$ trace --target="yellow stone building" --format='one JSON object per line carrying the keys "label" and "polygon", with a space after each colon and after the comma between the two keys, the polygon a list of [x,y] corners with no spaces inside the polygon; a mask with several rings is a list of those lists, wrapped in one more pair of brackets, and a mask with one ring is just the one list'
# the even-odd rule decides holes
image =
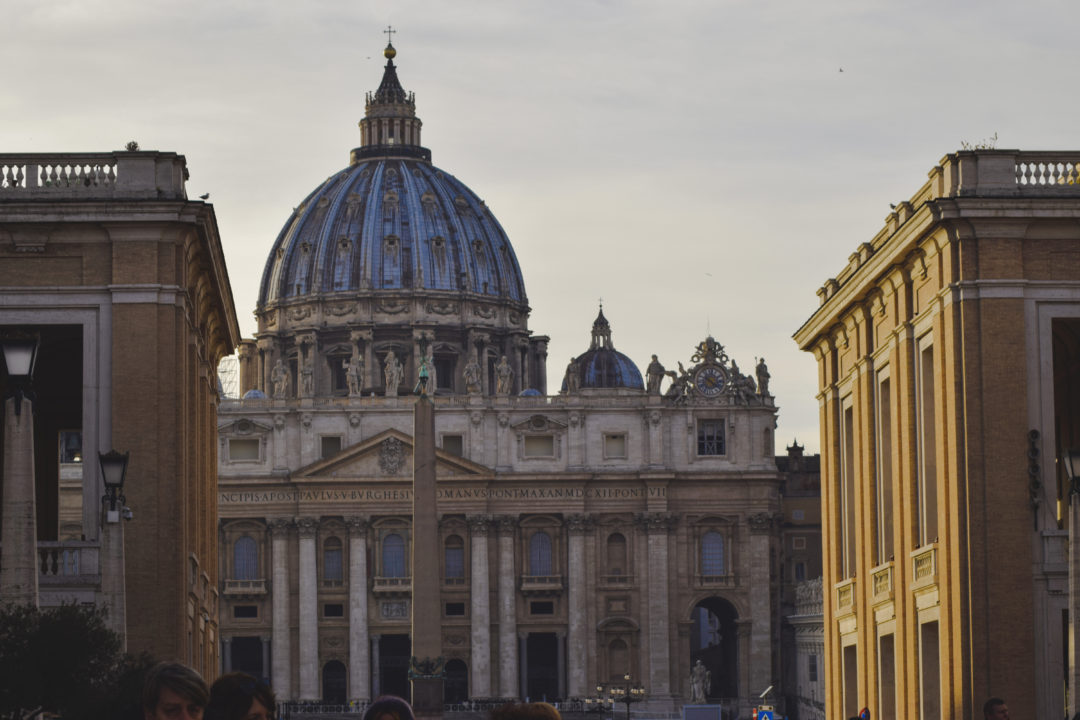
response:
{"label": "yellow stone building", "polygon": [[977,150],[946,155],[911,201],[898,203],[878,235],[858,246],[842,271],[819,290],[820,306],[794,336],[801,349],[813,353],[818,362],[821,417],[827,717],[848,717],[867,705],[875,718],[977,718],[987,697],[1002,696],[1020,717],[1066,717],[1068,611],[1068,484],[1055,458],[1080,441],[1072,415],[1080,312],[1080,153]]}
{"label": "yellow stone building", "polygon": [[[104,153],[0,154],[0,334],[27,330],[40,337],[33,403],[36,546],[19,550],[34,556],[39,573],[37,599],[42,607],[72,602],[105,605],[112,625],[125,636],[128,651],[182,660],[213,677],[218,668],[217,592],[217,364],[240,339],[213,206],[186,198],[186,159],[176,153],[123,151]],[[129,523],[102,513],[104,488],[97,454],[112,449],[131,453],[123,492],[133,517]],[[0,393],[5,392],[6,372],[0,379]]]}

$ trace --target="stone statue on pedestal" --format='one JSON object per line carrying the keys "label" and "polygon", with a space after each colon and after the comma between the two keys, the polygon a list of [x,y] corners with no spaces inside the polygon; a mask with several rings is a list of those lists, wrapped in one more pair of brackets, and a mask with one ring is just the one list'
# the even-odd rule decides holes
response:
{"label": "stone statue on pedestal", "polygon": [[759,394],[763,396],[769,396],[768,386],[769,380],[771,376],[767,368],[764,357],[762,357],[757,364],[756,371],[758,390]]}
{"label": "stone statue on pedestal", "polygon": [[385,396],[390,397],[395,397],[398,393],[398,387],[403,378],[403,368],[401,364],[397,359],[395,354],[392,349],[387,354],[384,364]]}
{"label": "stone statue on pedestal", "polygon": [[711,672],[707,670],[700,659],[698,659],[692,669],[690,674],[691,696],[691,704],[702,704],[706,703],[708,694],[711,690]]}
{"label": "stone statue on pedestal", "polygon": [[647,385],[646,389],[648,394],[659,394],[660,390],[660,385],[665,375],[665,368],[658,360],[657,355],[653,354],[649,365],[646,372],[647,378]]}
{"label": "stone statue on pedestal", "polygon": [[481,383],[481,368],[474,353],[466,365],[463,373],[466,393],[471,394],[479,394],[482,392]]}
{"label": "stone statue on pedestal", "polygon": [[572,358],[566,370],[565,380],[567,393],[578,392],[580,385],[580,368],[576,358]]}
{"label": "stone statue on pedestal", "polygon": [[349,393],[350,397],[360,396],[362,392],[364,363],[358,349],[354,346],[352,349],[352,354],[348,361],[342,361],[343,368],[346,370]]}
{"label": "stone statue on pedestal", "polygon": [[271,374],[271,380],[273,387],[272,391],[274,399],[282,399],[286,397],[288,391],[289,375],[285,367],[280,358],[274,364]]}
{"label": "stone statue on pedestal", "polygon": [[495,368],[497,380],[496,391],[497,395],[509,395],[512,390],[513,378],[514,372],[507,360],[504,354]]}

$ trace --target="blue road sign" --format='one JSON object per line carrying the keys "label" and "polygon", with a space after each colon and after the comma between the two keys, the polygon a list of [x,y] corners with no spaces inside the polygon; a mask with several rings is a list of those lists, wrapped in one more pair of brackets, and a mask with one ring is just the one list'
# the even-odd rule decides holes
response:
{"label": "blue road sign", "polygon": [[759,710],[757,716],[757,720],[774,720],[773,711],[769,710]]}

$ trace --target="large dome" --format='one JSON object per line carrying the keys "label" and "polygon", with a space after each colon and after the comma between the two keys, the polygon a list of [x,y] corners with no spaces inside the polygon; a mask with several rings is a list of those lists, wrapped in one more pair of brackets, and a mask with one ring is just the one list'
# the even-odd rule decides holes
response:
{"label": "large dome", "polygon": [[[431,164],[431,152],[421,145],[421,121],[416,115],[414,94],[405,91],[398,80],[394,47],[387,46],[383,78],[377,90],[367,94],[359,147],[352,149],[349,166],[328,177],[296,207],[272,245],[263,273],[256,310],[258,329],[251,352],[259,389],[276,399],[335,396],[370,397],[372,392],[393,396],[412,388],[426,359],[436,393],[515,393],[530,387],[546,391],[546,337],[533,335],[528,327],[529,309],[520,267],[506,233],[482,200],[457,178]],[[513,377],[510,383],[497,380],[499,367]]]}
{"label": "large dome", "polygon": [[380,89],[368,96],[367,115],[361,123],[365,145],[353,151],[350,166],[328,178],[295,209],[276,240],[266,263],[259,294],[259,309],[295,298],[336,293],[376,293],[386,290],[467,292],[522,303],[527,302],[521,271],[507,235],[483,201],[456,177],[430,164],[430,152],[419,144],[420,121],[415,116],[413,96],[402,90],[390,54]]}

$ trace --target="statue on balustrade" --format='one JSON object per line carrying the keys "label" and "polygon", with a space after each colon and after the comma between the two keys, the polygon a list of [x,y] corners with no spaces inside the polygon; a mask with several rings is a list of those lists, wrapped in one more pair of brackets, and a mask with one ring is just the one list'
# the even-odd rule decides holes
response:
{"label": "statue on balustrade", "polygon": [[276,399],[284,399],[288,392],[289,378],[289,374],[280,358],[274,364],[271,374],[271,380],[273,387],[273,397]]}
{"label": "statue on balustrade", "polygon": [[481,385],[481,368],[474,353],[465,367],[463,374],[465,382],[465,389],[467,394],[479,394],[482,392]]}
{"label": "statue on balustrade", "polygon": [[505,396],[511,394],[514,372],[504,354],[495,368],[497,381],[496,390],[496,394]]}
{"label": "statue on balustrade", "polygon": [[398,393],[398,388],[403,378],[403,368],[401,364],[397,359],[392,349],[387,354],[384,364],[385,396],[390,397],[395,397]]}

